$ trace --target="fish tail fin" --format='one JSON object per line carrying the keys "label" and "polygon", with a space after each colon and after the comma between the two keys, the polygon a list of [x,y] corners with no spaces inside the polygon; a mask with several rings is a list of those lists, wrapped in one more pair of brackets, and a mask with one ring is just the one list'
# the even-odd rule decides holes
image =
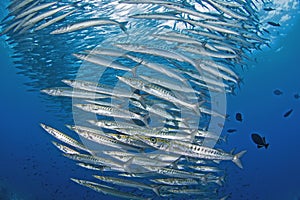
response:
{"label": "fish tail fin", "polygon": [[137,67],[141,64],[139,63],[137,64],[131,69],[131,74],[132,72],[133,77],[136,77],[137,69]]}
{"label": "fish tail fin", "polygon": [[223,140],[227,145],[228,141],[228,134],[227,134],[223,137]]}
{"label": "fish tail fin", "polygon": [[269,145],[270,144],[266,144],[265,147],[267,149]]}
{"label": "fish tail fin", "polygon": [[238,167],[242,169],[243,167],[241,162],[240,159],[247,151],[248,150],[243,150],[245,151],[242,151],[234,155],[232,160]]}
{"label": "fish tail fin", "polygon": [[156,186],[152,188],[153,192],[158,196],[160,196],[160,191],[159,191],[161,187],[162,186]]}
{"label": "fish tail fin", "polygon": [[131,158],[123,164],[123,168],[127,171],[125,172],[131,173],[130,165],[134,162],[133,161],[134,157]]}
{"label": "fish tail fin", "polygon": [[204,100],[199,102],[198,102],[192,105],[192,109],[195,113],[200,115],[201,118],[200,106],[204,104],[206,101]]}
{"label": "fish tail fin", "polygon": [[122,31],[126,33],[127,31],[127,30],[126,26],[128,22],[127,21],[125,22],[120,22],[120,27]]}
{"label": "fish tail fin", "polygon": [[223,183],[219,178],[214,182],[220,186],[223,186]]}

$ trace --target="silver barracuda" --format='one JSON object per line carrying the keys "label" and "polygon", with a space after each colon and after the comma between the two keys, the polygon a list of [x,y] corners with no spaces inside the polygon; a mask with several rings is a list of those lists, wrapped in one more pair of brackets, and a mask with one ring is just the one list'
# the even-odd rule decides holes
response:
{"label": "silver barracuda", "polygon": [[[109,136],[119,141],[132,146],[137,147],[142,149],[142,150],[150,147],[151,146],[147,145],[135,137],[133,136],[128,135],[114,134],[109,134]],[[115,130],[118,131],[118,129]]]}
{"label": "silver barracuda", "polygon": [[62,82],[72,87],[77,89],[84,90],[91,92],[95,92],[97,93],[109,95],[116,98],[131,98],[139,100],[142,98],[139,95],[131,93],[126,90],[122,90],[117,88],[114,88],[104,84],[101,84],[94,82],[79,80],[62,80]]}
{"label": "silver barracuda", "polygon": [[243,168],[239,158],[244,154],[246,153],[246,151],[242,151],[234,155],[215,149],[203,146],[196,145],[189,143],[177,140],[159,139],[154,137],[136,136],[138,137],[144,142],[149,145],[164,151],[170,152],[191,157],[213,160],[230,160],[234,162],[238,167]]}
{"label": "silver barracuda", "polygon": [[40,124],[43,129],[51,135],[57,139],[65,143],[70,145],[71,146],[87,152],[91,154],[93,154],[93,152],[87,148],[81,143],[80,143],[74,139],[63,133],[51,127],[44,124]]}
{"label": "silver barracuda", "polygon": [[105,185],[103,185],[96,183],[88,181],[71,178],[71,180],[83,186],[87,187],[96,191],[96,192],[100,192],[104,194],[107,194],[121,198],[135,200],[151,200],[151,198],[147,198],[143,197],[120,191],[111,187],[109,187]]}
{"label": "silver barracuda", "polygon": [[189,109],[193,110],[196,114],[200,114],[199,105],[200,107],[199,103],[192,104],[184,101],[176,97],[175,95],[161,87],[157,86],[153,84],[148,84],[138,79],[126,77],[122,77],[118,76],[116,77],[121,81],[134,88],[138,89],[162,99],[166,100],[173,103],[181,105]]}
{"label": "silver barracuda", "polygon": [[96,126],[97,126],[108,129],[115,130],[122,128],[143,128],[133,123],[120,122],[108,120],[88,120],[88,122]]}
{"label": "silver barracuda", "polygon": [[25,0],[20,2],[19,2],[15,4],[12,4],[7,8],[12,12],[19,10],[29,4],[33,1],[35,0]]}
{"label": "silver barracuda", "polygon": [[162,175],[174,177],[179,178],[193,178],[203,180],[205,180],[205,174],[189,172],[181,170],[171,169],[173,168],[169,168],[163,167],[165,168],[160,167],[150,166],[142,166],[145,168],[149,170],[149,171],[153,171],[157,173]]}
{"label": "silver barracuda", "polygon": [[52,15],[53,15],[58,12],[71,7],[70,5],[65,5],[67,6],[64,6],[48,11],[31,19],[25,23],[24,22],[23,27],[28,26],[34,25],[44,19]]}
{"label": "silver barracuda", "polygon": [[112,117],[114,117],[126,119],[136,119],[142,121],[145,125],[149,124],[147,122],[147,118],[127,110],[117,108],[109,106],[105,106],[90,104],[75,104],[74,106],[88,112],[90,112],[101,115]]}
{"label": "silver barracuda", "polygon": [[144,59],[143,59],[129,55],[126,56],[126,57],[150,69],[154,70],[167,76],[171,78],[173,78],[181,81],[182,83],[186,84],[186,80],[185,79],[170,68],[168,68],[165,66],[161,64],[156,63],[147,61]]}
{"label": "silver barracuda", "polygon": [[18,25],[14,28],[13,32],[15,33],[16,32],[22,28],[24,23],[25,23],[35,15],[37,13],[32,13],[28,15],[25,17],[26,18],[20,20]]}
{"label": "silver barracuda", "polygon": [[63,154],[64,156],[76,161],[82,162],[90,164],[103,166],[112,167],[110,168],[119,170],[124,171],[124,164],[119,162],[118,162],[108,159],[96,156],[93,156],[85,154]]}
{"label": "silver barracuda", "polygon": [[106,57],[90,55],[78,54],[73,54],[75,57],[81,60],[84,60],[91,63],[105,67],[107,67],[119,70],[131,72],[133,75],[134,77],[136,74],[136,67],[132,68],[127,67],[117,62],[110,59],[104,58]]}
{"label": "silver barracuda", "polygon": [[36,32],[37,30],[41,30],[59,21],[63,20],[63,19],[77,11],[78,10],[73,10],[71,11],[70,11],[64,14],[54,18],[40,25],[36,28],[35,27]]}
{"label": "silver barracuda", "polygon": [[130,103],[135,106],[141,109],[143,109],[147,111],[170,120],[180,121],[187,124],[187,120],[176,116],[171,114],[172,113],[167,112],[166,109],[164,109],[160,107],[155,105],[156,106],[151,106],[147,104],[144,104],[144,106],[141,102],[134,100],[130,100]]}
{"label": "silver barracuda", "polygon": [[81,136],[91,141],[111,147],[123,150],[130,150],[139,151],[139,149],[125,144],[113,138],[107,136],[110,136],[104,132],[98,131],[98,133],[92,132],[94,131],[81,130],[77,128],[73,128],[73,130]]}
{"label": "silver barracuda", "polygon": [[210,172],[219,173],[224,171],[222,170],[219,169],[219,168],[211,166],[203,166],[205,165],[201,166],[197,166],[199,165],[193,166],[195,165],[189,165],[191,166],[187,166],[190,168],[198,171],[206,172]]}
{"label": "silver barracuda", "polygon": [[142,75],[138,76],[145,80],[151,83],[153,83],[169,89],[172,90],[180,91],[181,92],[190,93],[201,94],[200,92],[195,90],[191,87],[187,87],[187,86],[181,84],[177,84],[173,81],[162,80],[157,78],[153,78],[148,76]]}
{"label": "silver barracuda", "polygon": [[56,87],[54,88],[49,88],[41,90],[41,92],[45,93],[52,96],[56,96],[69,97],[76,98],[93,99],[99,99],[108,98],[108,96],[100,94],[98,94],[82,90],[74,90],[71,88],[60,87]]}
{"label": "silver barracuda", "polygon": [[15,17],[15,19],[18,19],[26,16],[32,13],[34,13],[49,7],[53,6],[53,5],[58,3],[56,2],[50,2],[52,3],[47,3],[36,6],[23,12]]}
{"label": "silver barracuda", "polygon": [[79,154],[79,152],[68,147],[57,142],[53,142],[55,141],[52,142],[54,146],[55,146],[61,151],[64,153],[69,154]]}
{"label": "silver barracuda", "polygon": [[127,22],[123,22],[121,23],[114,20],[106,19],[90,19],[90,20],[82,22],[77,23],[60,28],[53,31],[49,34],[59,34],[72,32],[90,27],[98,26],[111,25],[116,25],[120,27],[124,32],[126,31],[125,24],[126,26]]}
{"label": "silver barracuda", "polygon": [[110,167],[95,165],[84,163],[76,163],[76,165],[77,165],[84,168],[91,170],[99,171],[103,172],[104,171],[112,171],[112,169]]}
{"label": "silver barracuda", "polygon": [[196,180],[191,178],[158,178],[156,179],[151,179],[151,181],[159,184],[172,185],[197,185],[200,183]]}
{"label": "silver barracuda", "polygon": [[134,181],[127,179],[116,178],[107,176],[102,176],[94,175],[94,177],[102,181],[107,182],[114,184],[115,184],[128,187],[132,187],[142,189],[146,189],[151,190],[156,194],[159,196],[159,194],[158,187],[154,187],[150,185],[149,185],[139,182]]}

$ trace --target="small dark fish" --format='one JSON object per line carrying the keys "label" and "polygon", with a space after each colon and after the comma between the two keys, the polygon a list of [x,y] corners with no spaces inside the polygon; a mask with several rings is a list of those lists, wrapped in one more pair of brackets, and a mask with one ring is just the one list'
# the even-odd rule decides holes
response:
{"label": "small dark fish", "polygon": [[264,31],[269,34],[270,34],[270,30],[269,32],[268,30],[263,28],[263,32]]}
{"label": "small dark fish", "polygon": [[300,96],[297,92],[297,94],[294,94],[294,98],[297,99],[299,99],[300,97]]}
{"label": "small dark fish", "polygon": [[233,133],[237,131],[236,129],[228,129],[227,132],[229,133]]}
{"label": "small dark fish", "polygon": [[262,10],[269,11],[274,11],[276,9],[269,7],[265,8]]}
{"label": "small dark fish", "polygon": [[242,122],[243,118],[242,120],[242,114],[240,113],[236,113],[236,120]]}
{"label": "small dark fish", "polygon": [[277,89],[272,92],[276,95],[282,95],[283,93],[281,90]]}
{"label": "small dark fish", "polygon": [[261,137],[261,136],[255,133],[254,132],[251,136],[252,139],[255,144],[257,144],[257,148],[260,148],[265,147],[267,149],[269,145],[269,144],[266,143],[265,137]]}
{"label": "small dark fish", "polygon": [[272,22],[268,22],[269,25],[270,23],[270,25],[279,27],[281,25],[278,23]]}
{"label": "small dark fish", "polygon": [[288,110],[283,116],[286,117],[290,116],[290,115],[293,111],[293,109]]}

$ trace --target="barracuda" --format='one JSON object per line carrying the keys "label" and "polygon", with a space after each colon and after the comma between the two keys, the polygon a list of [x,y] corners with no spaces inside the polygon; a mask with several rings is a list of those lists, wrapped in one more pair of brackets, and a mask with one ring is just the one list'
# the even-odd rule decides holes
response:
{"label": "barracuda", "polygon": [[126,98],[132,98],[134,99],[141,100],[141,98],[139,95],[132,93],[128,92],[127,90],[123,90],[116,88],[111,87],[107,85],[101,84],[94,82],[85,81],[79,80],[62,80],[62,82],[74,88],[75,88],[92,92],[94,92],[102,94],[110,95],[114,97],[119,98],[125,97]]}
{"label": "barracuda", "polygon": [[54,14],[67,8],[68,8],[72,7],[69,5],[65,5],[67,6],[64,6],[54,9],[42,14],[35,17],[31,19],[25,23],[24,22],[23,27],[28,26],[29,26],[33,25],[46,18],[52,15],[54,15]]}
{"label": "barracuda", "polygon": [[102,176],[94,175],[94,177],[102,181],[123,186],[137,188],[142,189],[146,189],[151,190],[159,196],[159,193],[158,188],[160,187],[154,187],[140,182],[132,181],[127,179],[113,178],[115,177]]}
{"label": "barracuda", "polygon": [[132,73],[134,77],[135,75],[136,77],[136,72],[137,66],[133,68],[129,68],[113,60],[105,58],[106,57],[98,56],[88,55],[78,54],[74,54],[72,55],[81,60],[85,60],[86,61],[100,66],[112,68],[118,70],[127,71]]}
{"label": "barracuda", "polygon": [[159,179],[151,179],[151,181],[159,184],[174,185],[187,185],[185,186],[192,185],[197,185],[200,183],[196,180],[191,178],[163,178]]}
{"label": "barracuda", "polygon": [[170,120],[179,121],[188,124],[186,119],[181,118],[171,114],[164,109],[155,105],[156,106],[151,106],[147,104],[145,104],[143,105],[142,103],[138,101],[130,100],[130,103],[135,106],[141,109],[143,109],[147,111]]}
{"label": "barracuda", "polygon": [[238,167],[243,168],[239,158],[244,154],[246,153],[246,151],[242,151],[234,155],[218,150],[211,148],[203,146],[195,145],[190,143],[184,142],[177,140],[158,139],[154,137],[136,136],[139,137],[145,143],[158,149],[177,154],[192,157],[204,159],[215,160],[230,160],[234,162]]}
{"label": "barracuda", "polygon": [[15,4],[10,4],[12,5],[8,6],[8,9],[12,12],[13,12],[20,9],[24,7],[33,1],[35,0],[25,0],[20,2],[19,2]]}
{"label": "barracuda", "polygon": [[238,32],[230,29],[224,28],[220,26],[208,24],[203,22],[191,20],[184,20],[188,23],[195,26],[199,26],[210,30],[215,31],[222,33],[230,34],[235,35],[241,35]]}
{"label": "barracuda", "polygon": [[49,34],[59,34],[72,32],[90,27],[97,26],[112,25],[116,25],[120,27],[122,31],[126,32],[125,24],[126,26],[127,22],[118,22],[114,20],[106,19],[93,19],[86,21],[77,23],[60,28],[53,31]]}
{"label": "barracuda", "polygon": [[54,18],[42,24],[36,28],[35,27],[36,32],[37,30],[41,30],[61,20],[72,14],[78,10],[73,10],[69,12],[67,12],[67,13]]}
{"label": "barracuda", "polygon": [[200,92],[195,90],[191,87],[188,87],[184,85],[180,84],[180,85],[175,83],[173,80],[172,82],[165,80],[167,79],[162,80],[156,77],[156,78],[149,77],[149,76],[142,75],[138,76],[145,80],[151,83],[153,83],[169,89],[187,93],[191,93],[200,94],[198,95],[202,94]]}
{"label": "barracuda", "polygon": [[131,112],[127,110],[117,108],[109,106],[105,106],[90,104],[75,104],[74,106],[88,112],[90,112],[101,115],[112,117],[114,117],[126,119],[136,119],[142,121],[145,125],[149,124],[147,122],[147,117],[142,117],[142,116],[135,113]]}
{"label": "barracuda", "polygon": [[110,136],[111,137],[119,141],[129,145],[133,145],[132,146],[141,148],[142,150],[150,147],[151,146],[147,145],[135,137],[129,135],[113,134],[109,134]]}
{"label": "barracuda", "polygon": [[32,13],[30,14],[23,19],[19,21],[19,24],[15,27],[13,31],[14,33],[21,29],[23,27],[24,23],[25,23],[35,15],[37,13]]}
{"label": "barracuda", "polygon": [[164,65],[162,65],[157,63],[149,62],[143,59],[129,55],[126,56],[126,57],[150,69],[154,70],[163,74],[171,78],[174,78],[180,81],[186,85],[186,79],[178,74],[170,68],[168,68]]}
{"label": "barracuda", "polygon": [[85,147],[82,143],[80,143],[74,139],[63,133],[51,127],[44,124],[40,124],[41,127],[47,132],[54,137],[63,142],[70,145],[71,146],[87,152],[91,154],[93,154],[93,152]]}
{"label": "barracuda", "polygon": [[165,168],[152,166],[142,166],[145,168],[150,171],[153,171],[157,173],[162,175],[174,177],[179,178],[194,178],[202,180],[205,180],[205,174],[197,173],[195,173],[179,170],[169,168]]}
{"label": "barracuda", "polygon": [[208,50],[205,49],[201,47],[202,48],[197,47],[187,46],[181,46],[181,45],[177,47],[191,53],[201,55],[203,57],[208,57],[219,58],[223,58],[230,59],[238,57],[236,56],[238,55],[226,53],[221,53]]}
{"label": "barracuda", "polygon": [[121,171],[124,171],[124,164],[119,162],[116,162],[112,160],[96,156],[94,156],[83,154],[63,154],[64,156],[73,160],[90,164],[98,165],[102,166],[103,165],[109,167],[110,167],[113,169],[121,169]]}
{"label": "barracuda", "polygon": [[111,171],[113,170],[109,167],[96,165],[93,165],[85,163],[76,163],[76,165],[77,165],[84,168],[91,170],[102,171],[100,172],[107,171]]}
{"label": "barracuda", "polygon": [[125,50],[134,52],[148,54],[163,57],[173,59],[181,62],[185,62],[185,60],[180,54],[163,49],[156,48],[144,46],[143,45],[127,43],[117,43],[119,44],[114,44],[114,46]]}
{"label": "barracuda", "polygon": [[205,172],[210,172],[219,173],[224,171],[219,169],[219,168],[211,166],[197,166],[189,165],[188,167],[195,170]]}
{"label": "barracuda", "polygon": [[64,153],[69,154],[79,154],[79,152],[68,147],[59,143],[52,141],[53,145],[57,147],[58,149]]}
{"label": "barracuda", "polygon": [[133,194],[120,191],[111,187],[110,187],[92,182],[88,181],[71,178],[71,180],[83,186],[87,187],[96,191],[96,192],[100,192],[104,194],[107,194],[121,198],[129,199],[134,200],[150,200],[153,198],[147,198],[139,196],[133,195]]}
{"label": "barracuda", "polygon": [[88,122],[96,126],[113,130],[116,130],[120,128],[143,128],[133,123],[120,122],[107,120],[88,120]]}
{"label": "barracuda", "polygon": [[139,151],[139,148],[136,148],[125,144],[113,138],[108,137],[109,135],[103,132],[99,131],[97,132],[99,133],[94,133],[93,131],[81,130],[74,128],[74,131],[77,133],[81,136],[91,141],[111,147],[119,149],[124,151],[127,150]]}
{"label": "barracuda", "polygon": [[196,114],[200,114],[199,108],[200,104],[199,103],[193,104],[186,102],[178,98],[168,91],[160,87],[153,84],[147,84],[141,80],[127,77],[123,77],[117,76],[118,79],[123,82],[132,87],[136,89],[138,89],[155,96],[162,99],[166,100],[172,103],[178,104],[183,106],[194,111]]}
{"label": "barracuda", "polygon": [[69,97],[75,98],[92,99],[99,99],[108,98],[108,96],[85,91],[83,90],[74,90],[71,88],[57,87],[55,88],[50,88],[41,90],[41,92],[45,93],[52,96],[56,96]]}
{"label": "barracuda", "polygon": [[34,13],[43,9],[50,7],[55,4],[57,4],[57,2],[50,2],[52,3],[48,3],[42,4],[38,6],[36,6],[23,12],[15,17],[15,19],[18,19],[26,16],[32,13]]}

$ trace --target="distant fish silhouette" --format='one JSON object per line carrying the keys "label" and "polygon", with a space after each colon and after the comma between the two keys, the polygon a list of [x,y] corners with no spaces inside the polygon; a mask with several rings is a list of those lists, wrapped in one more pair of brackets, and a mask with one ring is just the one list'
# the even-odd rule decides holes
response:
{"label": "distant fish silhouette", "polygon": [[242,122],[243,118],[242,119],[242,114],[240,113],[236,113],[236,120]]}
{"label": "distant fish silhouette", "polygon": [[300,96],[297,92],[297,94],[294,94],[294,98],[297,99],[299,99],[300,97]]}
{"label": "distant fish silhouette", "polygon": [[286,117],[290,116],[290,115],[293,111],[293,109],[288,110],[283,116]]}
{"label": "distant fish silhouette", "polygon": [[257,148],[260,148],[265,147],[267,149],[269,145],[269,144],[266,143],[265,137],[261,137],[261,136],[255,133],[254,132],[251,136],[252,139],[255,144],[257,144]]}
{"label": "distant fish silhouette", "polygon": [[281,90],[277,89],[272,92],[276,95],[282,95],[283,93]]}
{"label": "distant fish silhouette", "polygon": [[228,129],[227,132],[229,133],[233,133],[237,131],[236,129]]}
{"label": "distant fish silhouette", "polygon": [[276,9],[269,7],[262,9],[266,11],[272,11]]}
{"label": "distant fish silhouette", "polygon": [[271,22],[269,20],[268,24],[270,24],[270,25],[279,27],[281,25],[279,23]]}

